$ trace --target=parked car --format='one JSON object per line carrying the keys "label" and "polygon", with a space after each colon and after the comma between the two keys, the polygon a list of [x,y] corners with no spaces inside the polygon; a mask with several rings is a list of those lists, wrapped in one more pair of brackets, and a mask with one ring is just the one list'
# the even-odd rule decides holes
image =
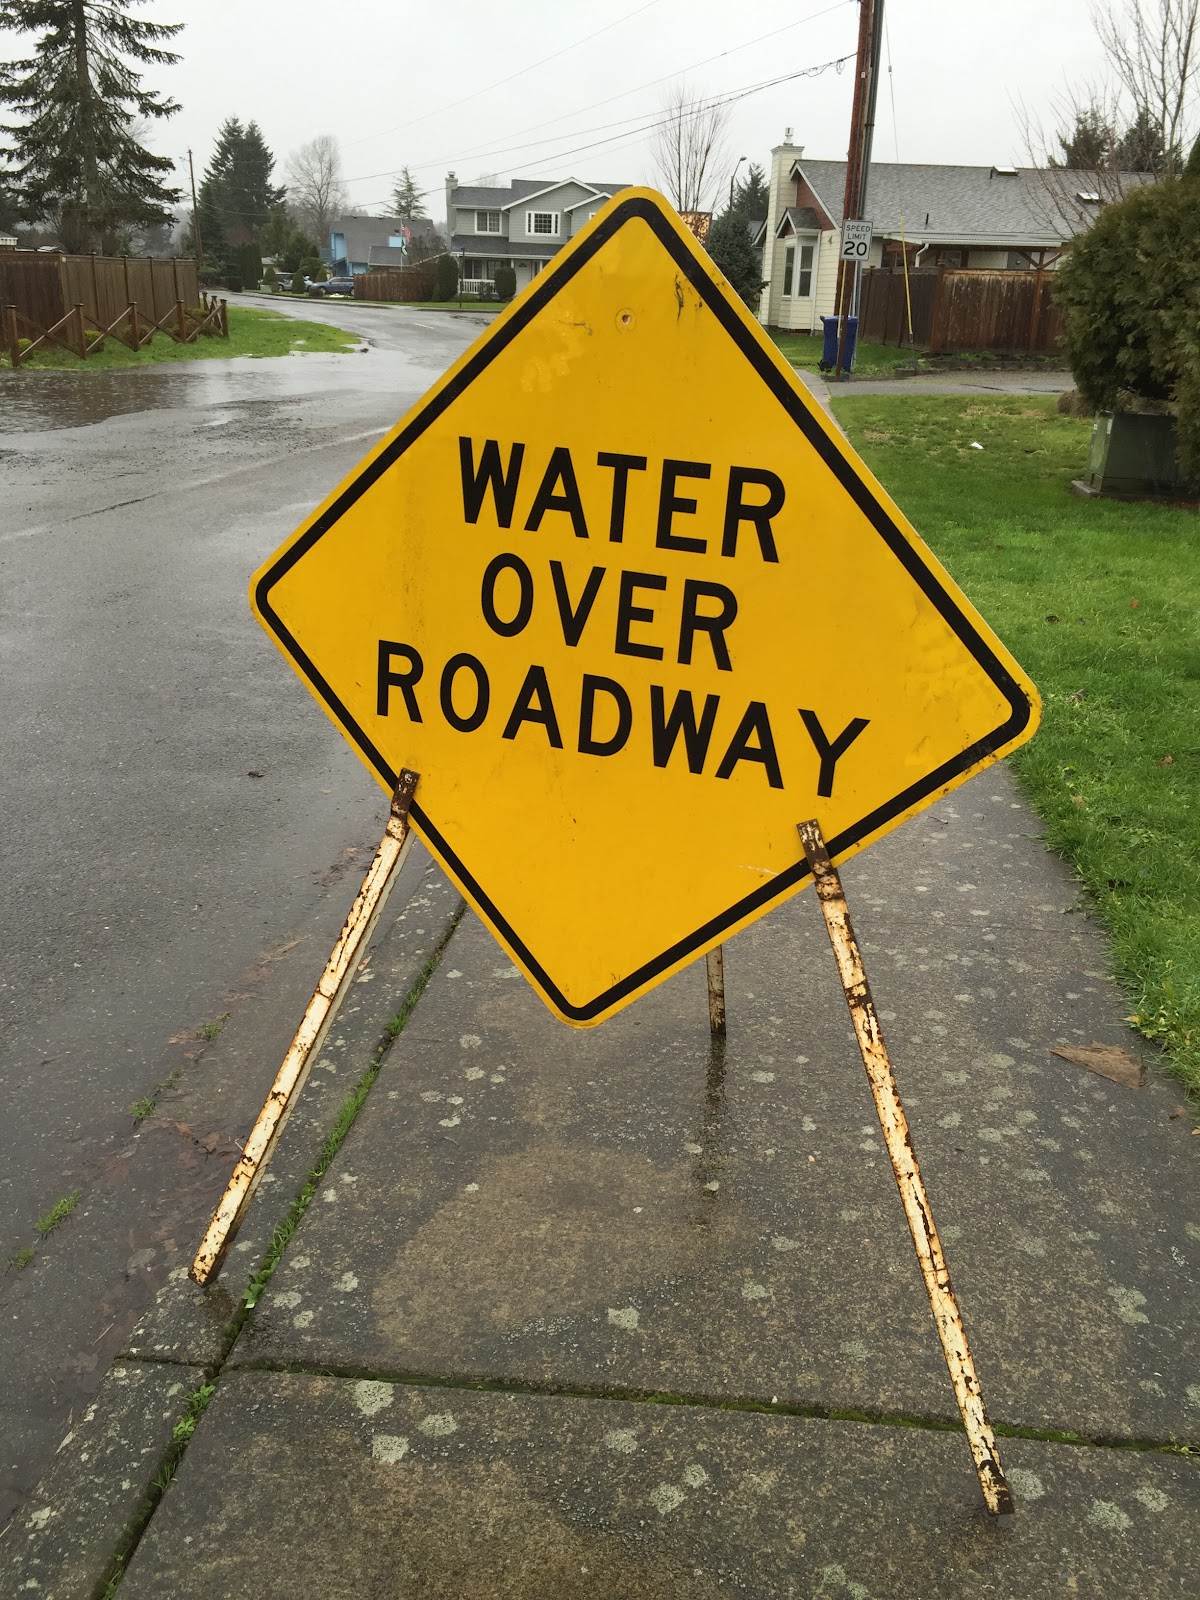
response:
{"label": "parked car", "polygon": [[337,297],[341,296],[354,297],[355,289],[353,276],[331,277],[318,286],[319,292],[325,297]]}

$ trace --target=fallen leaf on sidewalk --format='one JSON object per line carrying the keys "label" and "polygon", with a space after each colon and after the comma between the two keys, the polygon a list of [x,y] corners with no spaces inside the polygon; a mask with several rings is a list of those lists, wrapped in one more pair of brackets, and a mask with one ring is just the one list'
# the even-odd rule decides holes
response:
{"label": "fallen leaf on sidewalk", "polygon": [[1121,1047],[1094,1043],[1090,1045],[1080,1047],[1064,1046],[1053,1047],[1051,1053],[1079,1065],[1109,1080],[1129,1087],[1141,1088],[1146,1068]]}

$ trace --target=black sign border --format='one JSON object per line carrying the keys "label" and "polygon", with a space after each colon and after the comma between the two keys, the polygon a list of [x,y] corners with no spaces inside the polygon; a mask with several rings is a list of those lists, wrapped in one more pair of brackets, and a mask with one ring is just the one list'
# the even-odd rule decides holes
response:
{"label": "black sign border", "polygon": [[[635,220],[645,223],[809,443],[1010,706],[1010,716],[993,731],[827,842],[834,859],[1019,736],[1029,724],[1033,708],[1023,689],[923,561],[865,483],[856,474],[739,316],[726,294],[673,229],[663,211],[649,198],[634,196],[618,203],[579,245],[545,270],[502,325],[295,543],[261,577],[254,592],[258,609],[289,655],[390,790],[399,778],[270,605],[270,590],[555,297],[622,227]],[[565,1017],[588,1024],[684,959],[716,941],[745,918],[786,897],[811,874],[804,858],[581,1006],[567,1000],[421,806],[415,798],[410,813],[420,830]]]}

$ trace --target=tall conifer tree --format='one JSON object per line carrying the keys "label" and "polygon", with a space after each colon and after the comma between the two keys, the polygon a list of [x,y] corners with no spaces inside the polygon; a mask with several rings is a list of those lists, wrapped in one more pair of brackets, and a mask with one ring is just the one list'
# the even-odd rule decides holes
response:
{"label": "tall conifer tree", "polygon": [[234,246],[260,240],[272,210],[283,202],[287,189],[270,183],[275,160],[254,120],[244,125],[236,116],[227,117],[219,129],[214,152],[201,182],[198,201],[206,257],[213,260],[228,259]]}
{"label": "tall conifer tree", "polygon": [[69,250],[114,252],[119,236],[130,227],[147,227],[172,220],[170,207],[180,194],[167,183],[173,161],[148,151],[137,136],[137,122],[171,117],[179,108],[176,102],[143,88],[135,65],[164,66],[179,58],[160,46],[183,26],[148,23],[129,14],[134,0],[5,0],[0,7],[0,29],[37,36],[33,55],[0,65],[0,104],[18,119],[0,128],[19,215],[28,221],[56,225],[61,243]]}

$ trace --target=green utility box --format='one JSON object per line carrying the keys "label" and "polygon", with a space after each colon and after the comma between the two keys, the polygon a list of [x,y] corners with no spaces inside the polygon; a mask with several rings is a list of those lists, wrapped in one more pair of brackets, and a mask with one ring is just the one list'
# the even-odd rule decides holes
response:
{"label": "green utility box", "polygon": [[1188,486],[1177,463],[1175,418],[1167,414],[1121,412],[1098,414],[1095,420],[1085,473],[1075,484],[1082,493],[1139,496],[1159,493],[1186,493]]}

